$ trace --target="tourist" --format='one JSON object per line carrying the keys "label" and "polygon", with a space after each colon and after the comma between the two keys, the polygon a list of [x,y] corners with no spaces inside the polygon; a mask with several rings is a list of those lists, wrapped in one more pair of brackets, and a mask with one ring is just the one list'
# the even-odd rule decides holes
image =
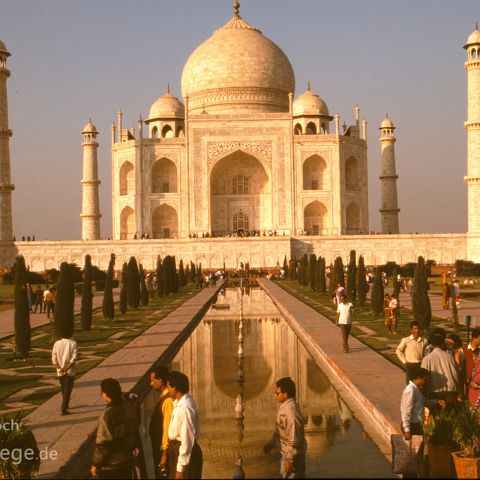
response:
{"label": "tourist", "polygon": [[449,284],[445,282],[442,286],[442,307],[445,311],[449,309],[450,297],[450,289]]}
{"label": "tourist", "polygon": [[457,309],[461,308],[460,307],[461,300],[460,287],[459,283],[457,279],[455,279],[455,280],[453,283],[453,288],[454,298],[453,300],[455,301]]}
{"label": "tourist", "polygon": [[34,313],[33,310],[33,305],[35,297],[34,294],[33,290],[30,284],[28,283],[26,284],[27,302],[28,300],[29,313]]}
{"label": "tourist", "polygon": [[305,455],[307,447],[304,430],[304,424],[303,417],[296,401],[296,386],[293,380],[289,377],[285,377],[277,380],[275,392],[277,402],[280,404],[277,414],[277,419],[275,429],[272,438],[264,445],[263,452],[267,455],[272,449],[276,449],[281,455],[281,460],[280,473],[283,478],[305,478]]}
{"label": "tourist", "polygon": [[402,394],[400,407],[401,413],[401,430],[406,440],[411,440],[412,435],[423,435],[424,407],[425,403],[430,406],[438,405],[444,406],[446,402],[437,399],[426,401],[420,389],[424,386],[430,374],[429,371],[416,365],[411,371],[411,379],[405,388]]}
{"label": "tourist", "polygon": [[406,375],[406,383],[408,384],[411,379],[412,381],[412,374],[413,370],[420,366],[425,353],[425,349],[427,345],[427,340],[420,335],[420,325],[418,321],[412,321],[410,324],[410,335],[402,339],[396,350],[396,355],[405,367]]}
{"label": "tourist", "polygon": [[94,450],[92,460],[91,475],[104,479],[131,479],[135,461],[133,450],[140,446],[140,439],[138,425],[137,409],[133,403],[124,399],[119,382],[111,378],[103,379],[100,386],[102,398],[107,402],[106,408],[99,418]]}
{"label": "tourist", "polygon": [[450,334],[446,340],[446,343],[449,348],[449,350],[453,357],[455,364],[457,372],[459,383],[459,388],[458,401],[464,401],[466,393],[466,360],[463,348],[462,347],[462,340],[458,335],[454,334]]}
{"label": "tourist", "polygon": [[468,398],[470,405],[476,408],[480,405],[480,357],[477,349],[477,354],[473,355],[474,362],[471,374],[468,378]]}
{"label": "tourist", "polygon": [[441,349],[444,345],[444,337],[440,334],[436,333],[431,336],[430,341],[433,351],[424,357],[420,367],[427,369],[430,373],[428,385],[426,392],[429,399],[443,399],[449,404],[453,404],[459,392],[459,384],[458,377],[454,361],[452,355]]}
{"label": "tourist", "polygon": [[467,347],[463,347],[463,351],[465,359],[466,369],[466,376],[467,382],[471,377],[476,360],[479,355],[480,351],[480,328],[474,328],[471,333],[471,338],[469,343]]}
{"label": "tourist", "polygon": [[180,372],[176,371],[172,371],[169,375],[167,383],[169,393],[173,401],[174,407],[168,431],[168,447],[167,454],[168,478],[172,479],[177,478],[201,479],[203,464],[203,457],[201,449],[197,442],[199,435],[199,413],[195,402],[189,392],[189,380],[187,376]]}
{"label": "tourist", "polygon": [[391,313],[390,304],[391,296],[387,293],[385,293],[384,298],[384,322],[387,332],[387,333],[391,333]]}
{"label": "tourist", "polygon": [[347,301],[347,295],[343,294],[341,298],[341,302],[338,306],[337,311],[336,324],[340,326],[342,334],[343,344],[343,349],[345,353],[349,353],[348,339],[351,331],[353,312],[354,314],[354,307],[352,303]]}
{"label": "tourist", "polygon": [[39,313],[43,313],[43,291],[40,285],[37,285],[35,292],[34,291],[35,297],[35,306],[34,313],[37,313],[38,306],[40,309]]}
{"label": "tourist", "polygon": [[52,316],[52,321],[53,323],[54,304],[54,300],[53,289],[51,290],[47,285],[45,291],[44,289],[43,297],[44,307],[47,314],[47,319],[50,319],[51,314]]}
{"label": "tourist", "polygon": [[165,478],[167,471],[168,430],[173,410],[173,402],[168,390],[167,381],[169,373],[167,367],[158,367],[150,372],[150,384],[153,390],[159,392],[159,399],[154,408],[151,417],[149,425],[149,431],[151,442],[154,462],[155,474],[155,478]]}
{"label": "tourist", "polygon": [[61,388],[62,398],[61,415],[69,415],[69,404],[75,378],[77,358],[77,345],[74,339],[68,338],[61,338],[55,342],[52,351],[52,363],[57,370],[57,376],[59,380]]}
{"label": "tourist", "polygon": [[390,316],[390,329],[392,334],[395,335],[397,334],[396,330],[397,322],[397,315],[398,301],[395,294],[392,294],[389,304]]}
{"label": "tourist", "polygon": [[341,296],[344,294],[345,290],[344,286],[340,283],[338,283],[335,291],[336,301],[336,305],[339,305],[341,301]]}

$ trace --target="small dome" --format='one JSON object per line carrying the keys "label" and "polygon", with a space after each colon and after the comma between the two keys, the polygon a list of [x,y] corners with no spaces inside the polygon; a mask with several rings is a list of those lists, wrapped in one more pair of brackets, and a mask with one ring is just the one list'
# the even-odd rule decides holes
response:
{"label": "small dome", "polygon": [[316,115],[329,116],[328,108],[325,102],[318,95],[314,93],[309,88],[295,100],[293,104],[293,116],[310,115]]}
{"label": "small dome", "polygon": [[380,128],[382,128],[380,129],[387,128],[391,129],[395,128],[392,121],[387,117],[382,121]]}
{"label": "small dome", "polygon": [[175,96],[170,93],[169,88],[167,88],[167,92],[162,96],[157,99],[151,106],[149,116],[149,120],[152,120],[160,118],[184,118],[185,113],[185,109],[183,103]]}
{"label": "small dome", "polygon": [[480,32],[477,27],[470,35],[467,40],[466,45],[465,43],[464,48],[469,48],[467,47],[473,45],[477,44],[480,44]]}
{"label": "small dome", "polygon": [[97,134],[98,132],[95,125],[90,120],[85,126],[82,133],[93,133]]}
{"label": "small dome", "polygon": [[10,54],[8,51],[4,42],[0,40],[0,53],[2,53],[6,55],[7,57],[11,55]]}

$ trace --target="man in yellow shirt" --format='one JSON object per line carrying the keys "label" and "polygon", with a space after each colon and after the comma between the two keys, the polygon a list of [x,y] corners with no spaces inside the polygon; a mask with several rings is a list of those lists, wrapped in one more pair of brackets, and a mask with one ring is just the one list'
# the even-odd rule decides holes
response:
{"label": "man in yellow shirt", "polygon": [[167,466],[168,431],[173,409],[173,402],[167,387],[167,382],[169,373],[167,367],[157,367],[150,372],[150,384],[153,390],[159,392],[159,399],[152,413],[149,426],[149,431],[151,440],[155,471],[155,478],[166,478]]}

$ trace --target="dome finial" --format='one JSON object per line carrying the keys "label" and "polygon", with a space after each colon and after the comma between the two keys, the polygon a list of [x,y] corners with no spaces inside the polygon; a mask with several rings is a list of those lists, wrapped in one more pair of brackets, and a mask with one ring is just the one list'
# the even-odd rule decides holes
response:
{"label": "dome finial", "polygon": [[311,84],[309,79],[307,82],[307,91],[311,91]]}
{"label": "dome finial", "polygon": [[239,16],[240,2],[239,4],[238,0],[235,0],[233,7],[234,8],[234,12],[235,16]]}
{"label": "dome finial", "polygon": [[475,21],[475,30],[479,31],[478,30],[478,21],[479,20]]}
{"label": "dome finial", "polygon": [[170,94],[170,82],[167,82],[167,94]]}

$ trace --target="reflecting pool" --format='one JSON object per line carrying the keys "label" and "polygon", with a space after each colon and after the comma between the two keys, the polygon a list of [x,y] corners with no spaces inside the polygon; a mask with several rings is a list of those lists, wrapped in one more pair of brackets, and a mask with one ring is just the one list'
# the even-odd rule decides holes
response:
{"label": "reflecting pool", "polygon": [[[291,376],[297,384],[297,400],[305,419],[305,429],[308,446],[307,457],[307,477],[394,478],[390,465],[357,421],[264,291],[258,288],[243,288],[243,294],[237,289],[226,289],[225,295],[219,295],[216,305],[209,310],[172,362],[172,369],[184,372],[190,379],[192,394],[199,408],[201,435],[199,441],[204,457],[203,478],[232,478],[237,452],[243,457],[243,467],[247,478],[278,478],[279,464],[275,454],[263,455],[262,448],[271,436],[275,425],[277,405],[274,394],[275,380],[285,376]],[[147,436],[150,413],[157,400],[157,392],[150,392],[142,406],[142,434]],[[144,442],[150,478],[154,478],[152,473],[149,439],[145,437]]]}

